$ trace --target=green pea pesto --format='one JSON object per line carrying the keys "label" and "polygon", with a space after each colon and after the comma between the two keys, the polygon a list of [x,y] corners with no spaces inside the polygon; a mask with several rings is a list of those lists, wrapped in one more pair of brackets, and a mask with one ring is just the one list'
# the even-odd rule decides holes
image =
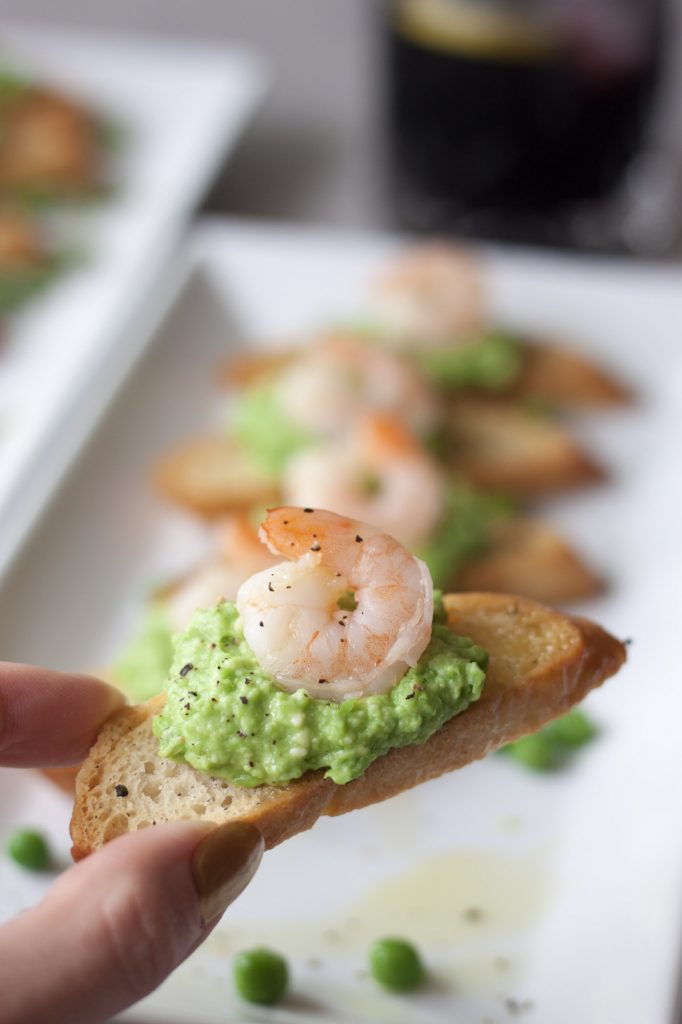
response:
{"label": "green pea pesto", "polygon": [[166,705],[153,722],[161,756],[185,761],[197,769],[245,787],[288,782],[311,770],[326,769],[326,777],[342,785],[361,775],[373,761],[392,748],[425,741],[447,721],[470,705],[482,692],[488,655],[471,641],[456,635],[444,625],[434,624],[431,641],[419,661],[388,693],[334,702],[311,698],[303,688],[293,693],[282,690],[259,665],[244,638],[235,604],[226,601],[212,609],[196,612],[185,632],[174,637],[175,652],[168,682]]}
{"label": "green pea pesto", "polygon": [[484,552],[490,544],[491,528],[494,522],[511,514],[513,510],[513,504],[505,497],[478,493],[462,481],[448,486],[443,516],[433,536],[416,550],[415,554],[427,564],[436,587],[450,590],[455,584],[458,571],[466,560]]}
{"label": "green pea pesto", "polygon": [[113,675],[117,683],[133,701],[140,702],[151,698],[164,689],[173,657],[172,630],[167,614],[162,605],[153,602],[146,611],[138,630],[113,667]]}
{"label": "green pea pesto", "polygon": [[64,261],[55,257],[49,257],[41,265],[26,267],[5,267],[0,274],[0,313],[6,313],[16,309],[49,286],[64,268]]}
{"label": "green pea pesto", "polygon": [[412,355],[423,372],[440,387],[447,389],[474,389],[495,392],[504,390],[512,385],[520,373],[522,358],[520,346],[514,336],[495,331],[443,348],[425,345],[413,347]]}
{"label": "green pea pesto", "polygon": [[268,382],[249,389],[237,398],[234,405],[231,425],[236,435],[263,469],[274,474],[280,472],[291,457],[314,442],[315,438],[295,424],[280,407],[274,382]]}
{"label": "green pea pesto", "polygon": [[4,106],[13,102],[22,96],[30,87],[30,81],[25,77],[6,67],[0,67],[0,114],[2,114]]}

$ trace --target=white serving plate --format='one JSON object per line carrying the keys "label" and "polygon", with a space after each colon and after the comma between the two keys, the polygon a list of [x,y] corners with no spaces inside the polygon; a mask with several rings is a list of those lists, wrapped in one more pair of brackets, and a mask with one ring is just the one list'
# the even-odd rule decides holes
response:
{"label": "white serving plate", "polygon": [[[129,336],[140,302],[163,271],[180,232],[226,154],[235,143],[263,93],[266,78],[261,63],[249,53],[236,48],[182,43],[166,43],[105,33],[39,29],[0,23],[0,58],[6,63],[78,98],[120,127],[123,142],[112,151],[108,170],[115,192],[102,202],[69,209],[57,218],[62,241],[82,254],[81,261],[8,323],[0,340],[0,567],[6,562],[71,457],[78,438],[87,431],[91,411],[84,382],[100,376],[114,384],[111,348],[132,346]],[[118,353],[113,353],[116,369],[122,365]]]}
{"label": "white serving plate", "polygon": [[[133,1020],[201,1024],[227,1021],[330,1024],[443,1024],[524,1019],[551,1024],[673,1024],[682,926],[682,811],[680,804],[682,693],[677,685],[673,622],[680,586],[679,512],[682,487],[676,456],[682,416],[682,357],[677,336],[682,310],[682,291],[674,273],[625,265],[486,251],[494,310],[508,323],[561,334],[590,350],[638,388],[639,403],[626,411],[582,417],[580,429],[614,469],[610,485],[549,505],[545,510],[609,571],[615,587],[584,609],[619,635],[633,637],[628,667],[587,702],[603,733],[569,771],[557,776],[533,776],[500,757],[489,759],[344,819],[326,819],[267,856],[255,882],[229,911],[216,933],[161,989],[132,1012]],[[221,419],[225,402],[214,387],[215,360],[247,336],[283,335],[353,308],[367,275],[397,243],[385,238],[212,221],[194,233],[192,251],[195,270],[85,446],[28,542],[0,583],[0,649],[2,656],[73,669],[107,663],[131,628],[145,586],[190,562],[204,541],[201,527],[154,498],[147,480],[149,462],[170,443]],[[259,942],[285,951],[293,967],[293,992],[280,1007],[265,1011],[238,1003],[230,981],[231,954]],[[68,802],[41,779],[7,769],[0,777],[0,837],[17,823],[41,822],[66,858]],[[386,933],[404,934],[420,945],[434,978],[425,991],[405,999],[383,993],[363,974],[368,943]],[[0,908],[4,917],[35,899],[47,885],[0,859]]]}

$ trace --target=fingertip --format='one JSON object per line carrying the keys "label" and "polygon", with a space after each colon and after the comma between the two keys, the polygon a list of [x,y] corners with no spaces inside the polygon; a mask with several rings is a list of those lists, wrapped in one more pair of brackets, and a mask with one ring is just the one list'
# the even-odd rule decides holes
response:
{"label": "fingertip", "polygon": [[129,702],[126,693],[119,687],[102,676],[82,673],[75,673],[68,676],[77,686],[89,689],[93,697],[97,693],[102,703],[102,707],[107,717]]}
{"label": "fingertip", "polygon": [[15,939],[8,948],[17,951],[17,962],[6,966],[9,977],[22,966],[21,949],[31,948],[37,963],[41,963],[41,985],[23,991],[22,1020],[46,1019],[46,1011],[51,1020],[78,1020],[86,1004],[94,1020],[107,1018],[149,993],[206,938],[221,911],[238,895],[256,871],[264,846],[259,830],[241,821],[219,825],[207,820],[163,823],[118,837],[59,877],[43,903],[10,925]]}
{"label": "fingertip", "polygon": [[39,667],[0,662],[0,763],[10,766],[43,767],[74,763],[84,757],[103,722],[126,702],[123,693],[108,682],[89,675],[61,673]]}
{"label": "fingertip", "polygon": [[199,843],[194,852],[192,871],[199,898],[203,920],[207,924],[220,916],[241,893],[254,875],[260,863],[264,850],[264,842],[261,833],[251,823],[235,821],[220,825],[209,832]]}

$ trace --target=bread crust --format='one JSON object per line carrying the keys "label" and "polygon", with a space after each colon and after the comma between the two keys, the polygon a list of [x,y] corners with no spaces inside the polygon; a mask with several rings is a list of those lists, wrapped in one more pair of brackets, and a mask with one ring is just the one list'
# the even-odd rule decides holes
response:
{"label": "bread crust", "polygon": [[220,436],[206,436],[192,439],[175,446],[156,462],[152,474],[152,480],[157,490],[167,499],[207,519],[213,519],[229,513],[249,511],[253,508],[274,503],[279,499],[279,484],[273,477],[256,466],[253,460],[234,439]]}
{"label": "bread crust", "polygon": [[[522,361],[519,375],[507,391],[499,393],[505,396],[536,400],[560,406],[573,406],[589,408],[605,408],[629,404],[632,400],[632,391],[597,364],[566,347],[541,340],[524,340],[521,344]],[[226,387],[246,388],[276,374],[304,353],[305,349],[292,347],[288,349],[246,349],[235,354],[219,366],[218,375],[219,382]],[[491,394],[480,390],[479,394]],[[460,391],[476,390],[464,388]]]}
{"label": "bread crust", "polygon": [[[457,396],[448,411],[447,420],[451,447],[446,463],[457,477],[466,479],[481,489],[506,492],[524,498],[544,495],[596,483],[605,479],[605,471],[557,424],[534,415],[506,400]],[[207,436],[187,441],[169,450],[154,466],[152,477],[155,487],[168,500],[207,519],[277,503],[281,498],[278,479],[259,469],[235,440],[227,437]]]}
{"label": "bread crust", "polygon": [[[482,696],[463,713],[451,719],[420,748],[408,747],[394,749],[373,763],[361,777],[336,790],[325,813],[336,815],[388,798],[423,782],[482,758],[507,743],[536,730],[554,718],[563,714],[619,668],[626,656],[622,645],[599,627],[585,620],[572,619],[533,603],[513,596],[481,594],[477,595],[449,595],[445,598],[449,624],[453,630],[470,637],[490,652],[490,662]],[[509,661],[515,643],[523,644],[523,637],[509,630],[509,622],[515,619],[522,623],[521,630],[534,629],[544,633],[561,629],[561,649],[534,665],[535,655],[526,650],[527,667],[522,680],[516,679],[510,686]],[[495,646],[502,630],[505,636],[505,650]],[[520,651],[515,657],[521,663]]]}
{"label": "bread crust", "polygon": [[538,399],[551,404],[592,408],[600,408],[626,405],[632,402],[633,395],[628,388],[596,364],[576,353],[557,345],[528,341],[523,344],[523,357],[521,371],[511,391],[521,397]]}
{"label": "bread crust", "polygon": [[605,470],[588,455],[563,427],[551,420],[534,414],[505,399],[456,395],[450,404],[446,415],[451,445],[448,462],[455,472],[482,489],[503,491],[522,497],[540,496],[592,484],[606,479]]}
{"label": "bread crust", "polygon": [[218,379],[221,386],[243,389],[259,383],[279,373],[305,353],[305,349],[293,347],[281,349],[269,348],[255,349],[251,347],[247,347],[235,353],[228,359],[221,362],[218,368]]}
{"label": "bread crust", "polygon": [[[338,815],[374,803],[480,758],[562,714],[619,669],[625,659],[625,646],[598,626],[581,619],[573,619],[524,598],[495,594],[460,594],[445,597],[449,625],[486,648],[491,658],[482,698],[447,723],[424,744],[395,749],[375,761],[360,779],[339,787],[316,771],[282,787],[267,786],[245,790],[160,758],[150,723],[163,704],[163,695],[141,705],[120,709],[105,724],[78,775],[71,829],[73,858],[81,859],[117,835],[158,821],[200,817],[215,821],[244,820],[261,829],[267,849],[312,826],[321,814]],[[145,772],[161,792],[165,772],[171,772],[169,786],[179,791],[201,786],[202,812],[194,812],[187,799],[167,800],[155,819],[140,821],[138,805],[145,805]],[[120,800],[115,791],[124,782],[127,796]]]}
{"label": "bread crust", "polygon": [[458,572],[455,582],[457,591],[476,591],[516,593],[532,599],[550,604],[581,600],[602,592],[606,584],[558,534],[545,524],[531,519],[514,518],[501,520],[492,526],[489,547],[482,553],[464,563]]}

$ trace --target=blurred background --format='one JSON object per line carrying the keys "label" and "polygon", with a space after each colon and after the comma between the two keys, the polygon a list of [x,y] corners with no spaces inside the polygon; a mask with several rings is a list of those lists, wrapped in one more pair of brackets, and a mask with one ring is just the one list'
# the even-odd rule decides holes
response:
{"label": "blurred background", "polygon": [[285,5],[277,0],[122,0],[115,5],[78,0],[4,0],[3,14],[36,24],[117,29],[137,34],[246,44],[262,54],[270,66],[273,86],[266,104],[210,196],[208,207],[237,214],[367,226],[399,226],[417,230],[451,230],[472,236],[654,256],[678,255],[682,234],[682,34],[679,0],[289,0]]}

